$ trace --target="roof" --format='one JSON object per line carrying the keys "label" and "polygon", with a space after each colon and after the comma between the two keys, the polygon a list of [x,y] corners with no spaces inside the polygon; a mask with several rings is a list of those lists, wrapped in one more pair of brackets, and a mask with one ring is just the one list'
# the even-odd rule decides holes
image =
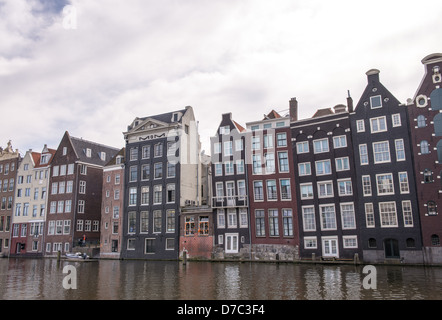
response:
{"label": "roof", "polygon": [[138,117],[133,121],[131,125],[128,126],[128,131],[132,130],[140,124],[148,119],[152,119],[163,123],[169,124],[177,122],[177,123],[181,123],[182,121],[182,117],[179,117],[177,121],[173,121],[173,115],[177,113],[181,113],[183,115],[191,108],[189,107],[184,108],[186,109],[176,110],[174,111],[161,114],[144,117],[140,118]]}
{"label": "roof", "polygon": [[[114,157],[121,149],[116,148],[104,145],[79,138],[74,137],[70,136],[71,141],[77,155],[80,161],[91,164],[102,166],[106,165],[108,161]],[[101,159],[101,154],[103,151],[105,154],[105,158]],[[89,148],[91,151],[89,157],[86,153]]]}
{"label": "roof", "polygon": [[281,115],[277,112],[274,110],[272,110],[268,115],[264,115],[264,119],[263,120],[273,119],[280,118],[281,118]]}
{"label": "roof", "polygon": [[[44,151],[43,149],[42,153],[37,153],[38,155],[38,160],[33,154],[34,160],[34,168],[47,167],[51,162],[57,150],[55,149],[50,149],[45,146]],[[44,155],[45,154],[50,154],[51,156],[47,163],[41,164],[40,161],[42,155]],[[33,153],[34,155],[34,152]]]}
{"label": "roof", "polygon": [[322,109],[318,109],[317,112],[311,117],[314,118],[319,117],[327,115],[334,114],[333,110],[330,108],[326,108]]}
{"label": "roof", "polygon": [[118,156],[122,156],[124,159],[125,155],[125,149],[124,147],[116,154],[115,155],[111,160],[110,158],[110,161],[105,165],[108,166],[112,166],[117,164],[116,161],[116,160]]}

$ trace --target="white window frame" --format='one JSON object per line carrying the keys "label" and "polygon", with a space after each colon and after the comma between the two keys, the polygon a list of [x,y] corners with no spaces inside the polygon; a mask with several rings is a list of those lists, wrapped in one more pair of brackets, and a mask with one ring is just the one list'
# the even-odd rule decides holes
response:
{"label": "white window frame", "polygon": [[[318,198],[329,198],[334,196],[333,183],[331,180],[329,181],[323,181],[317,182],[318,194]],[[326,192],[326,194],[322,196],[320,190],[322,185],[330,185],[331,187],[331,193]],[[328,191],[328,188],[327,188],[324,190]]]}
{"label": "white window frame", "polygon": [[342,136],[337,136],[333,137],[333,141],[334,149],[343,148],[347,147],[347,140],[346,135],[340,135]]}
{"label": "white window frame", "polygon": [[302,154],[311,152],[309,150],[309,143],[308,141],[304,141],[302,142],[298,142],[296,145],[297,154]]}
{"label": "white window frame", "polygon": [[396,113],[391,115],[392,119],[392,126],[395,127],[400,127],[401,125],[401,117],[400,113]]}
{"label": "white window frame", "polygon": [[[330,151],[329,140],[328,138],[321,138],[323,139],[319,139],[313,140],[313,144],[314,154],[316,154],[325,153]],[[317,149],[316,144],[319,143],[320,148],[318,148]],[[324,144],[322,143],[326,142],[326,144]]]}
{"label": "white window frame", "polygon": [[[394,185],[394,181],[393,174],[391,173],[385,173],[381,174],[376,174],[376,181],[377,195],[380,196],[389,195],[393,195],[395,194]],[[380,187],[379,179],[382,177],[386,177],[387,176],[391,177],[391,191],[385,192],[381,192]]]}
{"label": "white window frame", "polygon": [[[377,95],[375,96],[371,96],[370,99],[370,105],[371,109],[383,108],[382,107],[382,97],[381,95]],[[373,102],[375,98],[379,98],[380,104],[379,106],[373,106]]]}
{"label": "white window frame", "polygon": [[[402,161],[406,161],[406,157],[405,148],[404,140],[402,139],[396,139],[395,142],[395,146],[396,160],[397,162]],[[401,152],[403,153],[403,157],[399,157],[399,152]],[[397,144],[400,143],[400,145]]]}
{"label": "white window frame", "polygon": [[[395,201],[392,201],[388,202],[380,202],[379,205],[379,214],[380,218],[381,228],[385,228],[398,227],[397,210]],[[393,205],[394,209],[394,215],[392,215],[387,219],[391,220],[392,223],[390,225],[390,221],[387,225],[386,222],[387,222],[383,217],[382,205]],[[388,214],[388,212],[384,212],[387,214]],[[391,219],[392,217],[393,219],[393,220]]]}
{"label": "white window frame", "polygon": [[[301,211],[302,209],[303,232],[310,232],[318,230],[317,229],[316,224],[316,220],[315,207],[312,205],[308,205],[310,206],[302,206]],[[306,215],[309,215],[309,224],[305,223],[307,222]],[[306,212],[306,210],[307,209],[310,211]],[[310,219],[310,214],[311,216],[312,219]]]}
{"label": "white window frame", "polygon": [[365,120],[363,119],[359,120],[357,120],[356,123],[356,128],[358,133],[363,132],[365,132]]}
{"label": "white window frame", "polygon": [[[376,142],[373,142],[372,149],[373,147],[373,153],[374,163],[377,164],[386,163],[390,163],[391,161],[391,155],[389,141],[380,141]],[[376,147],[380,145],[386,145],[388,149],[380,152],[376,152]],[[382,154],[382,160],[377,160],[376,155],[378,154]],[[388,152],[388,160],[385,160],[383,154]]]}
{"label": "white window frame", "polygon": [[[388,131],[387,121],[386,120],[386,116],[382,116],[380,117],[370,118],[370,127],[371,133],[377,133],[384,132]],[[384,121],[385,127],[384,129],[381,129],[381,124],[380,120],[382,119]],[[376,123],[377,128],[375,131],[373,128],[373,121],[377,122]]]}
{"label": "white window frame", "polygon": [[[305,200],[312,199],[314,198],[313,185],[311,182],[309,183],[304,183],[300,184],[300,188],[301,200]],[[304,193],[304,188],[307,188],[308,193]]]}

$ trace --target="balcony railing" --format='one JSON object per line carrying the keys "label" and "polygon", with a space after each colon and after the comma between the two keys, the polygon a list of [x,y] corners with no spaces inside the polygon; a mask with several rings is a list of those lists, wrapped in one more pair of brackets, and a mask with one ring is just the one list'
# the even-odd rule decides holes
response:
{"label": "balcony railing", "polygon": [[235,196],[220,196],[212,197],[212,207],[215,208],[224,208],[243,207],[247,207],[248,205],[248,199],[247,195],[237,195]]}

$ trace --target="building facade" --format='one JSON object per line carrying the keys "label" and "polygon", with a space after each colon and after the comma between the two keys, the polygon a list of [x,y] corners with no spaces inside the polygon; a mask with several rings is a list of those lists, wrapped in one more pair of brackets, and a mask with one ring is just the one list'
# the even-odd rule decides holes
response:
{"label": "building facade", "polygon": [[214,254],[215,258],[236,257],[241,256],[245,254],[250,255],[250,232],[249,223],[250,219],[248,207],[248,194],[246,160],[246,150],[247,146],[246,135],[246,130],[240,125],[232,119],[232,113],[222,114],[222,119],[216,131],[216,135],[211,138],[212,160],[212,205],[215,224],[215,241]]}
{"label": "building facade", "polygon": [[120,150],[72,136],[66,131],[52,159],[48,195],[47,212],[45,231],[45,256],[57,255],[58,251],[64,254],[73,251],[75,247],[88,246],[98,247],[100,235],[101,208],[103,176],[103,168]]}
{"label": "building facade", "polygon": [[122,224],[124,204],[124,179],[125,167],[124,162],[125,152],[125,148],[122,148],[106,165],[103,169],[103,186],[102,195],[101,218],[100,247],[100,258],[119,258],[120,256],[122,240]]}
{"label": "building facade", "polygon": [[382,84],[379,79],[379,70],[373,69],[366,72],[368,83],[353,113],[350,114],[351,129],[354,147],[358,194],[357,217],[364,262],[402,261],[416,263],[422,263],[422,251],[420,221],[416,195],[416,185],[414,177],[413,157],[410,138],[407,108],[398,101]]}
{"label": "building facade", "polygon": [[[301,258],[344,259],[353,259],[356,254],[361,254],[360,238],[357,221],[357,201],[356,178],[354,165],[353,148],[350,126],[349,114],[345,105],[337,105],[334,109],[328,108],[318,110],[312,118],[295,121],[291,122],[291,130],[293,147],[294,173],[297,189],[297,193],[300,242],[300,252]],[[350,98],[348,105],[350,112],[353,106]]]}
{"label": "building facade", "polygon": [[13,208],[17,170],[21,160],[20,154],[18,150],[13,151],[11,141],[9,141],[5,149],[0,148],[0,180],[2,181],[2,185],[0,189],[1,204],[0,211],[0,256],[8,256],[11,248],[10,243],[11,222],[13,213]]}
{"label": "building facade", "polygon": [[49,182],[49,167],[55,153],[55,149],[50,149],[45,145],[41,153],[27,151],[17,171],[17,179],[15,191],[14,213],[12,220],[11,255],[42,256],[44,251],[44,228],[46,217],[47,193]]}
{"label": "building facade", "polygon": [[440,240],[442,236],[442,219],[439,214],[442,210],[442,111],[442,78],[441,74],[442,60],[442,54],[437,53],[426,56],[422,61],[425,71],[423,78],[413,98],[408,107],[411,135],[412,150],[414,157],[414,168],[416,183],[416,193],[419,205],[424,257],[426,264],[442,263],[442,249]]}
{"label": "building facade", "polygon": [[124,135],[126,142],[126,155],[123,230],[123,235],[121,256],[125,258],[146,259],[179,259],[179,216],[181,207],[201,204],[201,189],[200,142],[192,106],[184,109],[158,115],[135,119],[129,126]]}
{"label": "building facade", "polygon": [[251,252],[252,259],[276,260],[296,260],[299,256],[299,240],[294,171],[290,126],[290,114],[283,117],[273,109],[263,120],[246,123],[247,132],[250,138],[246,150],[248,181],[250,218],[251,240],[252,245]]}

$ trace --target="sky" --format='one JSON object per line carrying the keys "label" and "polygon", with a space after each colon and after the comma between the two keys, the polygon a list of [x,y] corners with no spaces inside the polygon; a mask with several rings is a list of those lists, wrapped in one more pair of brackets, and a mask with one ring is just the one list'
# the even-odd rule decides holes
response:
{"label": "sky", "polygon": [[366,71],[373,68],[379,69],[381,81],[401,103],[413,97],[424,74],[422,59],[430,53],[442,52],[442,4],[440,0],[403,1],[305,0],[210,0],[0,0],[0,146],[5,147],[8,141],[23,154],[30,149],[41,152],[45,143],[51,148],[57,148],[65,131],[74,136],[119,148],[124,146],[123,133],[134,119],[182,109],[186,106],[193,106],[204,150],[208,153],[210,137],[215,135],[223,113],[232,113],[233,119],[244,126],[248,122],[260,120],[273,109],[283,114],[287,112],[290,98],[297,97],[300,119],[311,117],[317,109],[345,103],[349,91],[356,105],[367,83]]}

